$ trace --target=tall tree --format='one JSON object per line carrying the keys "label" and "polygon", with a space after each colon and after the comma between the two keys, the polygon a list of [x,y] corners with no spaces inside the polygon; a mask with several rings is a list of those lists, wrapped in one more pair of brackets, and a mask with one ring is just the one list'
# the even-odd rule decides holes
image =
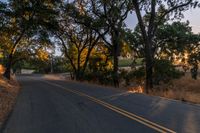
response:
{"label": "tall tree", "polygon": [[[155,64],[160,65],[159,62],[162,63],[162,61],[167,61],[174,65],[181,65],[185,69],[189,69],[189,67],[196,68],[197,68],[199,61],[199,45],[200,39],[198,34],[193,34],[191,26],[190,28],[189,23],[188,21],[186,22],[176,22],[170,23],[166,22],[165,24],[159,26],[156,33],[154,38],[153,41],[152,49],[154,61]],[[133,50],[136,54],[136,58],[144,57],[145,53],[144,48],[145,46],[139,26],[136,26],[135,31],[133,32],[128,30],[125,35],[125,39],[131,46]],[[155,84],[158,82],[154,79],[159,79],[157,78],[161,75],[165,73],[159,73],[160,74],[158,77],[158,73],[157,75],[155,73],[156,69],[154,66],[153,73],[153,84]],[[162,66],[163,70],[168,66]]]}
{"label": "tall tree", "polygon": [[[171,17],[169,16],[173,14],[173,18],[180,18],[183,16],[182,12],[188,9],[189,5],[194,1],[192,0],[153,0],[149,1],[141,0],[132,0],[133,6],[134,6],[134,10],[137,16],[140,29],[141,29],[142,37],[145,45],[144,49],[145,51],[146,71],[146,83],[145,88],[147,93],[150,91],[148,90],[153,88],[153,82],[152,78],[153,74],[154,56],[152,51],[153,47],[153,40],[155,36],[156,30],[157,32],[158,27],[166,17]],[[145,22],[146,20],[143,19],[143,13],[149,16],[149,17],[146,24]]]}
{"label": "tall tree", "polygon": [[[125,25],[124,21],[127,17],[128,14],[131,9],[131,2],[128,0],[113,0],[109,1],[105,0],[90,0],[86,1],[82,0],[77,0],[79,7],[78,9],[74,10],[71,14],[76,20],[76,22],[82,24],[98,33],[103,40],[104,40],[106,45],[109,49],[113,58],[114,65],[113,68],[113,76],[114,86],[118,87],[119,86],[118,75],[118,57],[120,53],[121,38],[122,34],[122,30]],[[73,12],[76,11],[78,12]]]}
{"label": "tall tree", "polygon": [[56,24],[55,17],[57,13],[57,8],[55,7],[59,4],[59,0],[54,1],[44,0],[39,1],[25,0],[10,0],[7,7],[8,11],[8,15],[10,18],[8,23],[6,23],[6,32],[11,36],[10,41],[12,46],[9,53],[8,58],[8,60],[6,66],[6,70],[4,74],[6,78],[10,79],[10,73],[12,66],[13,56],[16,50],[18,45],[19,45],[21,40],[25,37],[29,37],[38,34],[38,32],[42,31],[44,27],[47,29],[53,28]]}
{"label": "tall tree", "polygon": [[57,18],[59,21],[59,25],[58,29],[54,32],[55,38],[59,40],[59,44],[61,44],[65,57],[68,59],[71,65],[73,71],[74,77],[75,75],[76,80],[80,80],[84,74],[86,68],[88,63],[91,52],[93,48],[99,40],[100,37],[92,30],[82,25],[75,22],[73,17],[70,16],[68,12],[70,11],[69,9],[68,2],[65,3],[64,2],[60,9],[60,13],[58,17]]}
{"label": "tall tree", "polygon": [[98,42],[100,38],[97,33],[96,33],[90,29],[87,28],[76,24],[74,24],[69,27],[63,27],[63,24],[62,27],[62,32],[60,29],[60,31],[56,33],[56,37],[60,40],[60,44],[64,47],[63,48],[66,58],[68,58],[73,69],[73,72],[75,76],[76,80],[80,80],[84,74],[85,71],[88,64],[89,58],[93,49]]}

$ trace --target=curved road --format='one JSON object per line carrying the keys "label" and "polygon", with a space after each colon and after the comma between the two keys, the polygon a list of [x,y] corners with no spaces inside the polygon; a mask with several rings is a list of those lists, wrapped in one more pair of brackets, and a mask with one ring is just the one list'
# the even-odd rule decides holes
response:
{"label": "curved road", "polygon": [[67,81],[55,80],[49,80],[45,79],[41,76],[18,76],[18,79],[22,87],[22,91],[17,100],[15,107],[6,124],[3,130],[3,133],[143,133],[166,132],[172,133],[176,132],[187,133],[198,133],[200,130],[200,106],[188,104],[176,101],[164,99],[157,97],[146,96],[141,94],[133,94],[126,92],[93,85],[86,84]]}

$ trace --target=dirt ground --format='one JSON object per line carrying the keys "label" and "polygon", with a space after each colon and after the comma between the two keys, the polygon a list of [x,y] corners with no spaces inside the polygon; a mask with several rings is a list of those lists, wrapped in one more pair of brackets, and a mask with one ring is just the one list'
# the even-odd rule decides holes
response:
{"label": "dirt ground", "polygon": [[19,84],[14,80],[14,76],[13,79],[9,81],[4,78],[0,75],[0,129],[3,123],[6,119],[10,111],[12,110],[13,106],[15,103],[17,95],[20,89]]}

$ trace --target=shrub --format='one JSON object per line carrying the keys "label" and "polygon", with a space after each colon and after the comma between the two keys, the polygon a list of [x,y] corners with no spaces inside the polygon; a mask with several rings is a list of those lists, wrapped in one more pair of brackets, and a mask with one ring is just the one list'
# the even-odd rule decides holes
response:
{"label": "shrub", "polygon": [[93,81],[94,80],[95,82],[95,75],[93,73],[89,72],[85,72],[84,76],[83,77],[84,79],[82,80]]}
{"label": "shrub", "polygon": [[176,69],[175,66],[173,66],[171,62],[167,60],[155,60],[153,74],[153,80],[154,84],[157,84],[158,85],[161,81],[165,83],[167,83],[171,80],[173,79],[177,79],[183,76],[184,74],[184,73]]}
{"label": "shrub", "polygon": [[141,84],[142,82],[143,80],[144,82],[145,72],[144,67],[140,67],[140,68],[132,70],[133,71],[128,72],[126,76],[124,76],[124,79],[126,83],[126,85],[130,85],[130,82],[133,80],[137,83]]}
{"label": "shrub", "polygon": [[84,76],[83,75],[84,79],[85,80],[90,81],[97,82],[103,85],[111,85],[113,82],[112,73],[113,72],[108,70],[106,71],[102,71],[90,72],[86,72]]}

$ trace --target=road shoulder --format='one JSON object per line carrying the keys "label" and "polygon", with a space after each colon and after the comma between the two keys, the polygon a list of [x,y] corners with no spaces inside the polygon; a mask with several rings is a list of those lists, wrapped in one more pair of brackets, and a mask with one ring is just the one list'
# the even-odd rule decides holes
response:
{"label": "road shoulder", "polygon": [[0,132],[2,132],[4,126],[8,118],[10,113],[11,113],[16,101],[17,97],[17,95],[18,95],[20,91],[20,87],[16,80],[15,81],[15,77],[14,76],[12,80],[10,80],[10,81],[6,79],[1,76],[0,77]]}

